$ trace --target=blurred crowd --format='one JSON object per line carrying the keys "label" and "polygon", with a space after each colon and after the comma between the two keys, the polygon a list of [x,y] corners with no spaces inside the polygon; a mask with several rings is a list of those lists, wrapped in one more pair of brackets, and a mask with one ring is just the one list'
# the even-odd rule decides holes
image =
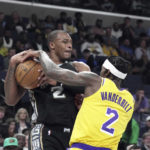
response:
{"label": "blurred crowd", "polygon": [[150,2],[147,0],[100,0],[102,1],[98,0],[62,0],[64,1],[60,0],[23,0],[21,1],[26,1],[40,3],[56,5],[65,6],[80,8],[84,9],[101,10],[99,11],[113,12],[129,14],[145,16],[149,16],[150,14],[149,7],[150,9]]}
{"label": "blurred crowd", "polygon": [[[31,49],[38,50],[42,49],[48,52],[47,42],[46,40],[48,33],[55,29],[68,31],[67,32],[71,35],[73,42],[72,60],[82,61],[86,63],[90,66],[91,70],[99,74],[101,68],[100,67],[104,60],[109,56],[121,56],[132,63],[131,74],[136,75],[140,75],[143,83],[150,84],[150,44],[150,29],[145,28],[143,20],[136,20],[135,25],[131,25],[131,18],[126,17],[121,23],[114,22],[113,25],[103,26],[103,21],[101,18],[97,18],[94,25],[86,25],[86,23],[82,17],[82,13],[75,13],[73,17],[71,17],[65,12],[61,12],[57,19],[50,15],[40,20],[36,14],[32,14],[30,18],[23,17],[16,11],[9,15],[6,15],[2,12],[0,12],[0,79],[0,147],[2,148],[4,143],[8,143],[9,138],[4,142],[4,139],[8,137],[15,137],[14,144],[17,145],[15,141],[17,138],[19,149],[27,150],[29,131],[32,126],[30,122],[30,117],[32,113],[32,108],[27,93],[22,100],[14,107],[8,106],[4,103],[4,99],[5,99],[3,86],[5,77],[7,71],[10,58],[14,55],[24,50]],[[125,139],[127,139],[122,141],[127,145],[139,143],[139,146],[143,147],[142,150],[150,150],[150,127],[149,104],[149,100],[145,94],[142,86],[137,88],[134,97],[136,102],[135,107],[135,111],[133,117],[133,127],[132,124],[132,120],[127,129]],[[131,137],[133,132],[136,137],[135,138]],[[136,133],[132,130],[137,128]]]}

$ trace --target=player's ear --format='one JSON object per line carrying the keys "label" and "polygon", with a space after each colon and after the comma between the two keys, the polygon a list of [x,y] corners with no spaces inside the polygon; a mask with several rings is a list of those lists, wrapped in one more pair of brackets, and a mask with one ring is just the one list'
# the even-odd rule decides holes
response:
{"label": "player's ear", "polygon": [[50,49],[54,49],[55,47],[55,43],[54,42],[50,42],[49,45]]}
{"label": "player's ear", "polygon": [[105,73],[105,77],[109,77],[111,73],[110,70],[105,70],[105,71],[104,75]]}

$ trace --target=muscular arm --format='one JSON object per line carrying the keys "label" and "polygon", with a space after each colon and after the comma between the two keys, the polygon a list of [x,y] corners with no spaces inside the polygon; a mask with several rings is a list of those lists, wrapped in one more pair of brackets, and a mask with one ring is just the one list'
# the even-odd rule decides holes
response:
{"label": "muscular arm", "polygon": [[32,51],[30,50],[26,51],[24,51],[13,56],[10,61],[9,66],[5,80],[4,86],[5,96],[6,97],[5,100],[6,104],[13,106],[17,103],[24,94],[25,93],[25,89],[22,88],[17,85],[15,78],[15,71],[17,64],[18,64],[24,61],[29,57],[32,57]]}
{"label": "muscular arm", "polygon": [[8,70],[5,80],[4,88],[5,92],[5,96],[6,98],[5,100],[6,104],[11,105],[12,105],[12,106],[16,104],[23,95],[24,93],[24,89],[18,87],[15,79],[15,74],[14,76],[16,66],[11,64],[10,63]]}
{"label": "muscular arm", "polygon": [[63,69],[57,66],[48,56],[44,51],[40,51],[39,54],[40,61],[42,66],[45,73],[48,77],[53,78],[53,79],[68,85],[81,86],[90,86],[94,84],[92,83],[98,82],[99,79],[101,81],[100,77],[96,74],[88,71],[85,71],[77,73],[66,69]]}

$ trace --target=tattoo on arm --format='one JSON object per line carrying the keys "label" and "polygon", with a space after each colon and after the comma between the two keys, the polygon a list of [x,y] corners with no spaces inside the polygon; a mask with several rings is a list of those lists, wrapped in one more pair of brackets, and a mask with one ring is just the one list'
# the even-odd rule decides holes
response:
{"label": "tattoo on arm", "polygon": [[45,73],[47,76],[52,78],[65,84],[67,84],[77,86],[84,86],[89,85],[95,81],[96,81],[96,80],[99,76],[97,74],[90,72],[86,72],[86,71],[78,73],[71,71],[67,69],[63,69],[57,66],[49,57],[44,51],[40,51],[40,56],[39,56],[41,64]]}
{"label": "tattoo on arm", "polygon": [[8,69],[8,71],[5,82],[6,82],[5,87],[7,90],[9,94],[9,90],[10,91],[12,87],[10,85],[11,83],[14,79],[14,74],[16,67],[10,67],[10,69]]}
{"label": "tattoo on arm", "polygon": [[14,67],[10,66],[7,73],[5,81],[4,89],[5,89],[6,102],[8,103],[17,104],[15,103],[19,101],[18,100],[22,97],[25,92],[25,91],[24,89],[20,87],[21,88],[18,88],[15,78],[15,71],[16,67]]}

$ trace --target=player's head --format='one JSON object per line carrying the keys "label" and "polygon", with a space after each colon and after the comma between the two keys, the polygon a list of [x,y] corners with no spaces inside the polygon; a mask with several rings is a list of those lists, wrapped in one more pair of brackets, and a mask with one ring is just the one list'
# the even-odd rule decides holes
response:
{"label": "player's head", "polygon": [[48,44],[50,51],[51,54],[53,54],[53,56],[59,58],[61,60],[66,60],[70,58],[71,57],[72,49],[72,40],[69,34],[66,32],[62,30],[55,30],[51,32],[48,36]]}
{"label": "player's head", "polygon": [[127,75],[128,71],[129,73],[130,66],[130,62],[126,60],[121,57],[117,56],[110,56],[109,58],[105,60],[102,66],[102,71],[101,69],[100,75],[103,77],[110,78],[112,80],[124,80]]}

